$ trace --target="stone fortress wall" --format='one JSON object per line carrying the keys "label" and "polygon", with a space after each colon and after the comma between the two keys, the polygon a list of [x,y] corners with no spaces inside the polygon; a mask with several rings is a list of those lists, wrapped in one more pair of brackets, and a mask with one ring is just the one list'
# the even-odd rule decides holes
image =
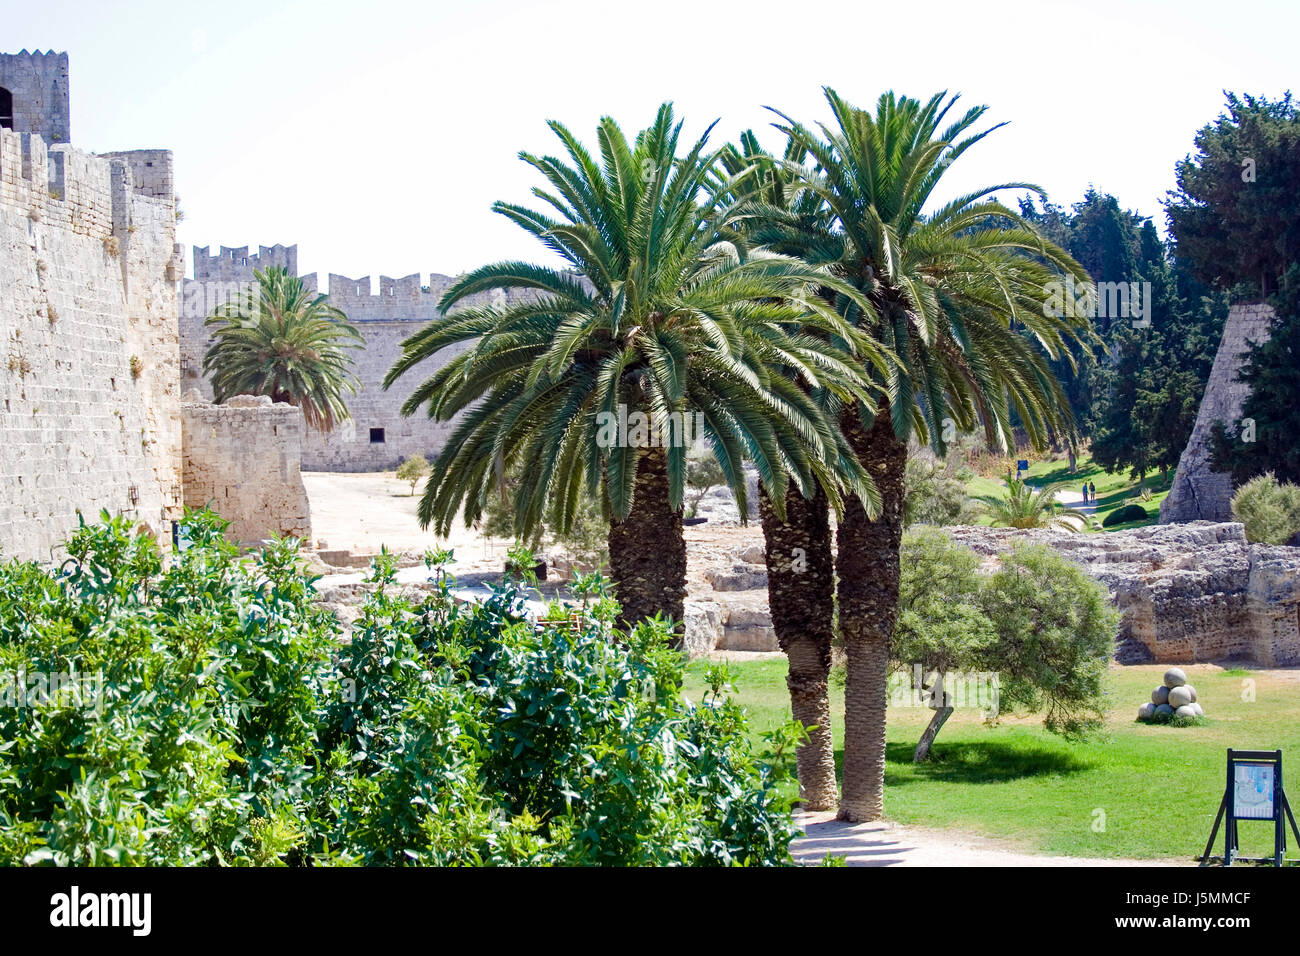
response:
{"label": "stone fortress wall", "polygon": [[[355,371],[361,383],[356,395],[346,399],[352,418],[327,436],[309,430],[304,441],[302,467],[307,470],[348,471],[379,471],[393,468],[416,453],[431,459],[440,452],[455,424],[432,421],[422,412],[403,418],[399,409],[415,387],[453,356],[469,346],[450,349],[412,369],[387,392],[382,387],[383,378],[401,355],[401,343],[442,314],[437,303],[455,279],[434,272],[423,282],[419,273],[400,278],[380,277],[378,289],[372,292],[370,277],[355,279],[332,273],[328,275],[328,301],[346,314],[364,336],[365,348],[354,353]],[[186,279],[182,296],[181,337],[183,387],[197,387],[205,397],[212,397],[211,384],[202,376],[202,358],[212,340],[201,313],[191,303],[211,304],[240,283],[254,281],[254,270],[280,266],[297,275],[297,246],[274,245],[250,255],[248,247],[222,247],[214,257],[206,246],[193,249],[193,279]],[[522,293],[497,290],[472,296],[467,305],[505,304]],[[315,273],[302,277],[311,289],[318,288]]]}
{"label": "stone fortress wall", "polygon": [[148,150],[93,155],[70,147],[67,54],[0,54],[0,105],[11,104],[0,129],[0,410],[0,550],[5,558],[57,559],[57,545],[76,524],[78,509],[90,520],[102,509],[130,514],[165,537],[167,522],[179,514],[181,443],[176,285],[183,273],[176,244],[171,152]]}

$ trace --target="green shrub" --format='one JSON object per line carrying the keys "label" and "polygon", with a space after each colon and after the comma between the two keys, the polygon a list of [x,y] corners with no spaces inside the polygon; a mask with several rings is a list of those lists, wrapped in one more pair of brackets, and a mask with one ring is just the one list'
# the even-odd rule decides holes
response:
{"label": "green shrub", "polygon": [[0,677],[68,672],[102,675],[98,693],[37,695],[0,711],[0,865],[634,864],[775,864],[788,862],[794,823],[776,788],[787,768],[752,752],[741,708],[716,691],[697,707],[681,698],[682,665],[658,622],[621,635],[612,627],[618,606],[589,580],[593,600],[542,628],[522,616],[522,587],[507,583],[480,605],[458,605],[444,573],[420,601],[396,586],[394,557],[382,552],[372,565],[372,590],[346,644],[336,619],[314,602],[313,579],[301,573],[294,542],[276,541],[245,559],[221,537],[226,523],[205,512],[185,516],[187,547],[165,563],[151,538],[135,536],[125,517],[81,527],[68,542],[70,560],[56,573],[22,561],[0,565]]}
{"label": "green shrub", "polygon": [[399,464],[395,473],[396,478],[408,483],[410,487],[410,494],[413,495],[415,487],[421,479],[425,478],[429,474],[430,468],[429,463],[423,455],[415,454]]}
{"label": "green shrub", "polygon": [[890,652],[897,668],[908,669],[919,663],[926,671],[947,672],[962,669],[980,669],[982,656],[997,636],[979,604],[980,578],[978,571],[979,559],[974,552],[956,543],[944,532],[931,528],[919,528],[904,533],[900,557],[900,589],[899,612]]}
{"label": "green shrub", "polygon": [[1231,504],[1233,516],[1244,524],[1247,541],[1268,544],[1284,544],[1300,532],[1300,486],[1288,483],[1279,483],[1271,471],[1245,483],[1235,494]]}
{"label": "green shrub", "polygon": [[941,461],[931,456],[919,454],[907,457],[905,474],[904,525],[922,524],[939,526],[972,523],[976,515],[976,510],[967,492],[964,479],[952,471]]}
{"label": "green shrub", "polygon": [[978,555],[935,528],[905,532],[901,553],[899,616],[890,653],[896,670],[921,666],[927,678],[933,673],[990,672],[998,674],[997,709],[1043,713],[1047,730],[1067,736],[1080,736],[1098,727],[1104,709],[1103,678],[1112,655],[1120,614],[1110,605],[1106,589],[1052,549],[1041,546],[1017,548],[1001,556],[1001,568],[992,574],[980,574]]}
{"label": "green shrub", "polygon": [[697,516],[700,503],[708,492],[714,487],[725,484],[726,480],[725,475],[712,450],[703,451],[692,449],[688,451],[686,467],[686,483],[689,489],[686,504],[686,517],[693,518]]}
{"label": "green shrub", "polygon": [[1150,516],[1147,510],[1139,504],[1129,504],[1114,510],[1105,517],[1102,522],[1102,527],[1112,527],[1116,525],[1136,521],[1147,521]]}
{"label": "green shrub", "polygon": [[1001,567],[984,582],[979,599],[998,636],[984,658],[989,669],[999,672],[1001,701],[1010,707],[1045,713],[1046,729],[1072,738],[1099,728],[1104,712],[1104,681],[1121,615],[1110,603],[1106,588],[1053,549],[1041,546],[1019,546],[1001,556]]}

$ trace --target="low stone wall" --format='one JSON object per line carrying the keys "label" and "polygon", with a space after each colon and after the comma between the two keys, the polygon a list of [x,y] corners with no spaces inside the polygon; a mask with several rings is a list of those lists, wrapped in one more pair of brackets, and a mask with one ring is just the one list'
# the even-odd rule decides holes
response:
{"label": "low stone wall", "polygon": [[184,504],[189,508],[209,507],[231,522],[227,535],[232,540],[249,547],[277,534],[311,540],[310,508],[300,469],[305,423],[300,409],[262,396],[235,396],[222,406],[203,402],[197,391],[191,390],[182,404]]}
{"label": "low stone wall", "polygon": [[1183,663],[1240,659],[1271,667],[1300,665],[1300,548],[1248,544],[1241,523],[1199,521],[1098,534],[1075,534],[1042,530],[1025,531],[964,526],[945,529],[955,540],[991,559],[1019,542],[1046,543],[1080,565],[1110,589],[1114,603],[1123,614],[1116,654],[1121,663]]}

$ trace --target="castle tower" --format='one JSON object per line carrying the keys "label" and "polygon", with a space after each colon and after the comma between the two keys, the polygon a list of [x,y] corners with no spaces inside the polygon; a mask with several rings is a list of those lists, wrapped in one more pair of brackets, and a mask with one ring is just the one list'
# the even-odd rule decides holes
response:
{"label": "castle tower", "polygon": [[30,53],[25,50],[17,54],[0,54],[0,127],[40,135],[47,144],[70,142],[69,77],[68,53],[40,52]]}

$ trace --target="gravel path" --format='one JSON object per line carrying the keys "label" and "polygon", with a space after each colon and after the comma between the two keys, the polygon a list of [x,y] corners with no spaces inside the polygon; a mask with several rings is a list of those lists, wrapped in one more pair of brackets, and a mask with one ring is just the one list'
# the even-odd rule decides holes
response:
{"label": "gravel path", "polygon": [[1016,851],[995,840],[958,831],[940,830],[884,822],[852,824],[834,820],[834,812],[798,813],[796,817],[805,833],[792,844],[793,857],[801,864],[816,865],[828,854],[845,856],[849,866],[885,867],[890,866],[1122,867],[1183,866],[1195,865],[1192,860],[1154,860],[1102,859],[1041,855]]}
{"label": "gravel path", "polygon": [[1094,501],[1084,505],[1081,490],[1073,490],[1068,488],[1057,492],[1056,500],[1067,507],[1078,511],[1083,514],[1090,515],[1095,514],[1098,509]]}

